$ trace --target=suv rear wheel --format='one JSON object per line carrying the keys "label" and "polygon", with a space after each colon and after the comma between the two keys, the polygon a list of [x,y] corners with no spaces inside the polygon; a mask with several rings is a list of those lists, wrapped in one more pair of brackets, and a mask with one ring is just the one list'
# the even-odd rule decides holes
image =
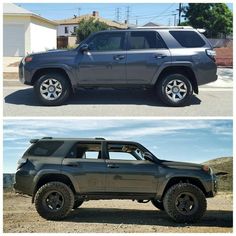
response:
{"label": "suv rear wheel", "polygon": [[39,215],[48,220],[60,220],[66,217],[70,211],[71,211],[74,204],[74,195],[72,191],[66,184],[59,182],[49,182],[41,187],[37,192],[35,196],[35,205],[36,209],[39,214]]}
{"label": "suv rear wheel", "polygon": [[181,223],[190,223],[198,221],[204,214],[206,210],[206,200],[205,196],[201,190],[197,187],[194,185],[187,183],[181,183],[173,186],[167,191],[164,197],[163,204],[164,202],[164,208],[168,215],[175,221]]}
{"label": "suv rear wheel", "polygon": [[156,88],[158,97],[162,100],[161,101],[170,106],[184,106],[190,99],[193,93],[193,90],[192,85],[190,81],[185,75],[176,73],[174,74],[168,74],[163,76],[158,83]]}
{"label": "suv rear wheel", "polygon": [[71,89],[69,84],[67,80],[63,75],[56,73],[50,73],[40,77],[36,82],[34,86],[35,91],[38,98],[44,105],[52,106],[55,105],[60,105],[64,103],[67,100],[71,93]]}

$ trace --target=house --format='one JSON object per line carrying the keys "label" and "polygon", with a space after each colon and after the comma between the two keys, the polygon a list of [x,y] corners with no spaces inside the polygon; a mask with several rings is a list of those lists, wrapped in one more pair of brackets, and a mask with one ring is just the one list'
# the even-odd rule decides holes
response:
{"label": "house", "polygon": [[8,3],[4,3],[3,6],[3,56],[9,57],[18,56],[24,56],[29,53],[44,51],[48,49],[55,49],[57,45],[57,38],[56,34],[57,30],[57,23],[50,20],[44,18],[36,14],[14,4]]}
{"label": "house", "polygon": [[157,27],[162,25],[156,23],[150,22],[149,22],[144,25],[142,26],[145,27]]}
{"label": "house", "polygon": [[59,24],[57,28],[57,36],[70,36],[76,33],[76,30],[78,26],[79,28],[79,23],[83,20],[87,20],[91,18],[94,18],[94,20],[98,20],[98,21],[106,23],[109,26],[116,29],[126,29],[127,27],[127,25],[114,21],[103,18],[99,16],[99,12],[97,11],[93,11],[92,14],[88,14],[80,16],[75,16],[72,18],[62,20],[58,20],[54,21],[57,22]]}

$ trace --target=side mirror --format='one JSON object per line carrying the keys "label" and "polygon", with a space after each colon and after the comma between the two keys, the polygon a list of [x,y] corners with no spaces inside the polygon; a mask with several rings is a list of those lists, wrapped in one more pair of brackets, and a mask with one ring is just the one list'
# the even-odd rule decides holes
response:
{"label": "side mirror", "polygon": [[80,48],[80,51],[83,53],[89,51],[89,47],[88,44],[82,44]]}
{"label": "side mirror", "polygon": [[153,161],[153,157],[151,153],[147,152],[144,153],[144,158],[148,160]]}

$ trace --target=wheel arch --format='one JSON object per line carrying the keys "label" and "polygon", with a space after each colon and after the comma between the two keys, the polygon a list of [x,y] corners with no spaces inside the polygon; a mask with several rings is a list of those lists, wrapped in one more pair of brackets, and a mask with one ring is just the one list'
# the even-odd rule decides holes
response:
{"label": "wheel arch", "polygon": [[50,174],[45,174],[39,177],[35,185],[32,198],[32,203],[34,202],[34,198],[36,193],[40,187],[41,187],[45,184],[51,182],[61,182],[65,184],[70,187],[73,193],[75,194],[76,192],[75,188],[72,181],[71,180],[68,176],[60,173],[48,173]]}
{"label": "wheel arch", "polygon": [[163,77],[168,75],[170,74],[177,73],[185,75],[190,81],[192,85],[193,89],[196,94],[198,94],[198,86],[196,76],[191,66],[189,65],[169,65],[162,69],[162,70],[157,77],[155,83],[155,85],[158,85],[158,83]]}
{"label": "wheel arch", "polygon": [[169,189],[174,185],[180,183],[188,183],[192,184],[196,186],[203,192],[206,197],[207,195],[207,193],[205,188],[201,181],[197,178],[196,177],[192,177],[178,176],[179,177],[174,177],[170,178],[165,186],[163,191],[161,195],[161,200],[162,200],[165,194],[168,190]]}
{"label": "wheel arch", "polygon": [[65,78],[68,82],[71,88],[73,88],[73,83],[71,79],[71,77],[68,72],[67,72],[65,68],[59,67],[45,67],[41,68],[38,68],[33,74],[31,82],[33,86],[37,80],[42,76],[50,73],[56,73],[64,76]]}

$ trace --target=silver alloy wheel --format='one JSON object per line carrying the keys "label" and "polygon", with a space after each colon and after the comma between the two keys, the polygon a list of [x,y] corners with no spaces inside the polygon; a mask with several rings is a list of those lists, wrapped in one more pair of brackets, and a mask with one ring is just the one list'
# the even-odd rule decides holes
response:
{"label": "silver alloy wheel", "polygon": [[47,100],[55,100],[59,97],[61,96],[62,92],[62,87],[61,83],[57,80],[52,78],[50,78],[46,80],[40,85],[40,92],[43,98],[45,98]]}
{"label": "silver alloy wheel", "polygon": [[166,95],[170,98],[168,99],[172,100],[173,102],[177,102],[183,100],[187,93],[187,85],[182,81],[177,79],[173,79],[175,80],[171,80],[166,86],[165,91]]}

